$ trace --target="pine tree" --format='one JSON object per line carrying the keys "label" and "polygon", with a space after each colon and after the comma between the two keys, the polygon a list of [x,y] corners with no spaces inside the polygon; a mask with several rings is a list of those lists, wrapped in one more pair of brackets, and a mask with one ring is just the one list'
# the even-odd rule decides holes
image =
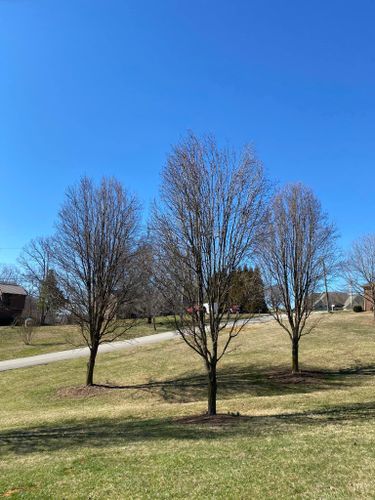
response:
{"label": "pine tree", "polygon": [[53,270],[49,270],[45,279],[41,283],[39,293],[38,304],[38,308],[40,315],[40,324],[44,325],[46,322],[47,315],[55,311],[65,303],[64,298],[58,286],[56,276]]}
{"label": "pine tree", "polygon": [[267,308],[265,300],[264,287],[260,272],[258,268],[253,269],[246,266],[233,272],[231,292],[229,298],[230,307],[234,305],[239,306],[241,311],[244,312],[254,313],[267,312]]}
{"label": "pine tree", "polygon": [[265,297],[264,286],[260,271],[258,267],[254,267],[256,268],[252,271],[251,282],[252,280],[251,288],[251,292],[249,312],[258,313],[265,313],[268,311],[267,306],[265,301]]}

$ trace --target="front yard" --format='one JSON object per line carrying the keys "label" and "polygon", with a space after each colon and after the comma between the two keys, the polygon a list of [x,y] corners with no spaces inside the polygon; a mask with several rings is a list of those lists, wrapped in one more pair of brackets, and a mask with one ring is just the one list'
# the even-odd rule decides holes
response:
{"label": "front yard", "polygon": [[[86,360],[82,359],[8,372],[0,373],[0,496],[16,498],[187,498],[374,498],[375,492],[375,325],[369,314],[340,313],[324,316],[316,332],[302,339],[301,356],[302,377],[289,377],[290,348],[288,339],[274,323],[250,326],[239,337],[219,368],[219,392],[218,411],[224,415],[211,424],[195,418],[206,410],[205,374],[200,361],[180,340],[99,356],[95,381],[104,384],[89,391],[83,388]],[[240,417],[231,417],[226,414],[238,412]]]}

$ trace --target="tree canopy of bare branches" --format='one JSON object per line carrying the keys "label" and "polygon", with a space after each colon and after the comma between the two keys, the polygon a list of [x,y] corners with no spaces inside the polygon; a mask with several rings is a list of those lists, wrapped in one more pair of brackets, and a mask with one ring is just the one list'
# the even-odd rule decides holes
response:
{"label": "tree canopy of bare branches", "polygon": [[364,299],[370,303],[373,309],[375,319],[375,234],[369,234],[360,238],[353,243],[352,246],[344,263],[344,274],[347,284],[351,291],[361,295]]}
{"label": "tree canopy of bare branches", "polygon": [[21,280],[21,275],[20,271],[17,266],[10,264],[0,264],[0,282],[13,283],[17,283]]}
{"label": "tree canopy of bare branches", "polygon": [[271,312],[276,320],[289,335],[292,345],[292,373],[299,372],[299,361],[298,354],[300,337],[311,331],[313,323],[306,327],[307,321],[312,311],[312,294],[324,285],[325,276],[330,274],[334,268],[336,231],[334,227],[328,220],[327,215],[323,212],[319,201],[310,189],[300,184],[291,184],[282,189],[274,197],[269,209],[266,236],[260,248],[260,259],[262,275],[265,280],[267,296]]}
{"label": "tree canopy of bare branches", "polygon": [[137,310],[140,315],[147,318],[148,324],[152,324],[155,332],[156,330],[156,316],[166,309],[166,303],[160,290],[157,285],[155,278],[155,257],[154,248],[150,241],[144,237],[139,246],[138,253],[138,260],[141,272],[140,271],[138,285]]}
{"label": "tree canopy of bare branches", "polygon": [[68,189],[65,202],[60,210],[54,240],[54,260],[59,284],[66,300],[66,306],[74,315],[80,324],[83,336],[90,350],[90,356],[87,369],[86,385],[93,385],[93,374],[98,348],[101,343],[111,341],[123,334],[129,325],[120,327],[116,319],[118,311],[123,305],[131,300],[136,278],[136,271],[133,267],[139,219],[139,207],[134,197],[128,195],[118,180],[103,178],[98,187],[88,178],[83,178],[79,184]]}
{"label": "tree canopy of bare branches", "polygon": [[208,375],[208,415],[216,415],[217,385],[217,364],[224,355],[232,339],[238,334],[241,327],[235,316],[230,322],[228,310],[233,271],[250,260],[263,225],[267,193],[268,189],[262,167],[248,146],[238,154],[229,148],[220,149],[212,137],[199,138],[190,133],[187,139],[174,147],[162,174],[161,197],[162,205],[153,211],[152,232],[156,253],[155,263],[158,286],[175,312],[176,326],[185,343],[202,358]]}

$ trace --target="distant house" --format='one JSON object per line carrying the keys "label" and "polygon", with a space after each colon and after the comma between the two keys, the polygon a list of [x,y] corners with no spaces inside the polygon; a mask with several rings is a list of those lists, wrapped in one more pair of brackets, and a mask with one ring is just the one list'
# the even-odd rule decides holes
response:
{"label": "distant house", "polygon": [[0,282],[0,322],[3,324],[10,323],[16,318],[22,314],[25,305],[25,301],[27,293],[23,287],[18,285],[14,283],[8,283]]}
{"label": "distant house", "polygon": [[344,310],[353,309],[353,307],[358,306],[362,307],[363,311],[364,309],[364,299],[362,295],[358,294],[349,294],[349,296],[344,306]]}
{"label": "distant house", "polygon": [[[351,294],[344,292],[328,292],[328,301],[330,310],[334,309],[337,310],[348,310],[353,309],[354,306],[358,305],[362,307],[364,306],[364,301],[362,296],[358,294]],[[324,291],[323,293],[317,294],[316,293],[312,295],[313,307],[313,311],[320,311],[327,310],[327,295]]]}

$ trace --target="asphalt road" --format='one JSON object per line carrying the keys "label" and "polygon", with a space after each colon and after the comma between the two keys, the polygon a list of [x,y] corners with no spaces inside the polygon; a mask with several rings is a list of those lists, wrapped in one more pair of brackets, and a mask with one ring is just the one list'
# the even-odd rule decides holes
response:
{"label": "asphalt road", "polygon": [[[70,360],[82,357],[89,357],[89,347],[61,351],[15,359],[0,361],[0,371],[4,371],[47,364],[54,362],[66,360]],[[129,340],[119,341],[106,344],[102,344],[99,348],[99,354],[108,353],[120,350],[157,343],[179,337],[178,333],[174,331],[170,332],[159,333]],[[249,320],[249,323],[257,323],[270,321],[273,317],[266,315],[262,315]]]}

